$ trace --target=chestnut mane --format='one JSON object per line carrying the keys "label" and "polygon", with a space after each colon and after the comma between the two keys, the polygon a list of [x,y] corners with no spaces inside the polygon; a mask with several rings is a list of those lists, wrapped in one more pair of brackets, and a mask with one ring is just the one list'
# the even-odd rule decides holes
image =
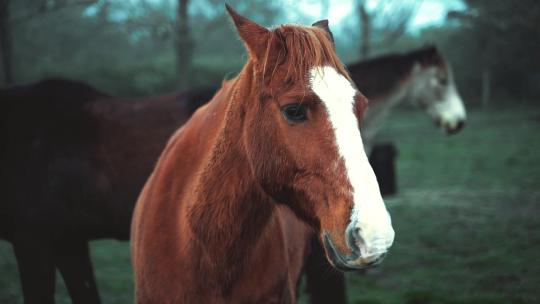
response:
{"label": "chestnut mane", "polygon": [[279,65],[286,64],[287,68],[285,79],[289,79],[293,81],[301,80],[306,74],[310,67],[328,65],[333,67],[341,74],[351,80],[345,67],[336,54],[334,44],[331,38],[331,34],[324,29],[316,26],[310,27],[296,25],[286,24],[277,27],[270,31],[270,35],[263,60],[263,75],[270,71],[272,76]]}

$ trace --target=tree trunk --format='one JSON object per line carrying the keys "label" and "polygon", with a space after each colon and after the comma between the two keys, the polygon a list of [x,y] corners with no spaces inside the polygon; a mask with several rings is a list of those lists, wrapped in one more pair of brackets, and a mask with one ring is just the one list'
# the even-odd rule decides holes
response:
{"label": "tree trunk", "polygon": [[176,34],[176,67],[180,89],[185,89],[190,86],[192,77],[191,73],[192,69],[191,67],[193,51],[193,47],[194,45],[190,33],[188,18],[188,4],[189,0],[178,0],[177,14],[176,27],[177,27]]}
{"label": "tree trunk", "polygon": [[323,19],[328,19],[329,17],[330,4],[330,0],[321,0],[320,4],[321,6],[321,14],[320,18]]}
{"label": "tree trunk", "polygon": [[110,11],[110,4],[111,4],[109,0],[105,0],[101,6],[96,16],[99,21],[100,24],[104,24],[108,23],[108,19]]}
{"label": "tree trunk", "polygon": [[13,81],[12,68],[12,41],[10,24],[9,7],[9,0],[0,0],[0,49],[4,83],[9,86]]}
{"label": "tree trunk", "polygon": [[361,28],[360,47],[360,54],[362,59],[367,59],[369,55],[370,51],[370,42],[371,22],[370,17],[371,17],[367,11],[366,6],[366,2],[364,1],[359,4],[359,15]]}
{"label": "tree trunk", "polygon": [[488,106],[491,93],[491,72],[489,68],[488,67],[484,67],[482,71],[482,78],[481,76],[482,82],[482,91],[481,98],[482,106],[485,108],[489,107]]}

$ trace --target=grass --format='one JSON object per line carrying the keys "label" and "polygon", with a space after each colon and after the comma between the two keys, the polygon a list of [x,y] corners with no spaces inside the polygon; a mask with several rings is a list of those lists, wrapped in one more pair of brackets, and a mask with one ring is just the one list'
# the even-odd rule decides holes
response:
{"label": "grass", "polygon": [[[396,231],[396,240],[391,253],[380,267],[363,275],[351,273],[347,274],[349,303],[358,304],[393,303],[419,304],[540,303],[540,265],[536,263],[540,248],[540,140],[540,108],[524,107],[493,107],[492,109],[470,111],[467,126],[459,135],[448,137],[432,126],[424,114],[418,111],[402,110],[394,114],[382,132],[381,139],[395,142],[399,150],[398,166],[399,194],[386,200]],[[130,303],[133,293],[128,244],[114,241],[94,241],[92,245],[92,254],[103,303]],[[8,243],[0,241],[0,303],[22,303],[15,261]],[[58,280],[57,303],[70,303],[62,281]],[[300,302],[307,302],[304,294]]]}

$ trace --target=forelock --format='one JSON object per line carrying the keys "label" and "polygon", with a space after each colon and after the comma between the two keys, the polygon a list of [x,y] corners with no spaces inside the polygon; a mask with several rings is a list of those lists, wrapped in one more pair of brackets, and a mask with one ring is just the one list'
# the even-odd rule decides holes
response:
{"label": "forelock", "polygon": [[308,71],[314,67],[330,66],[348,79],[351,80],[346,68],[338,57],[335,51],[334,44],[329,35],[325,30],[317,27],[307,27],[295,25],[282,25],[272,30],[264,62],[263,73],[272,75],[276,71],[278,67],[283,66],[286,72],[286,78],[294,80],[300,80],[307,76]]}

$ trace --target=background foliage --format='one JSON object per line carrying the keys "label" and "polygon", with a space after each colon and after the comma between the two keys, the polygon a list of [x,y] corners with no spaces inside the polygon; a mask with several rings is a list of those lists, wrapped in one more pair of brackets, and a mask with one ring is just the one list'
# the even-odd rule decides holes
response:
{"label": "background foliage", "polygon": [[[46,77],[61,76],[84,80],[110,93],[126,95],[149,95],[190,87],[219,83],[222,78],[235,73],[245,60],[243,46],[239,42],[225,14],[222,0],[16,0],[0,0],[8,14],[0,19],[10,38],[9,48],[2,44],[2,53],[9,53],[10,82],[4,73],[0,80],[0,84],[32,82]],[[249,1],[231,0],[231,4],[251,18],[267,26],[287,22],[309,24],[321,18],[333,18],[327,13],[342,2],[351,2],[349,13],[337,22],[330,21],[336,37],[338,53],[346,63],[391,52],[401,52],[428,44],[436,44],[454,65],[459,87],[469,104],[478,103],[488,84],[489,100],[529,100],[540,95],[540,15],[540,5],[536,0],[508,1],[467,0],[462,3],[463,9],[453,11],[448,7],[448,18],[431,27],[415,27],[412,22],[423,0],[396,1],[356,0]],[[183,2],[186,14],[183,19],[179,7]],[[187,77],[178,71],[187,71]]]}

